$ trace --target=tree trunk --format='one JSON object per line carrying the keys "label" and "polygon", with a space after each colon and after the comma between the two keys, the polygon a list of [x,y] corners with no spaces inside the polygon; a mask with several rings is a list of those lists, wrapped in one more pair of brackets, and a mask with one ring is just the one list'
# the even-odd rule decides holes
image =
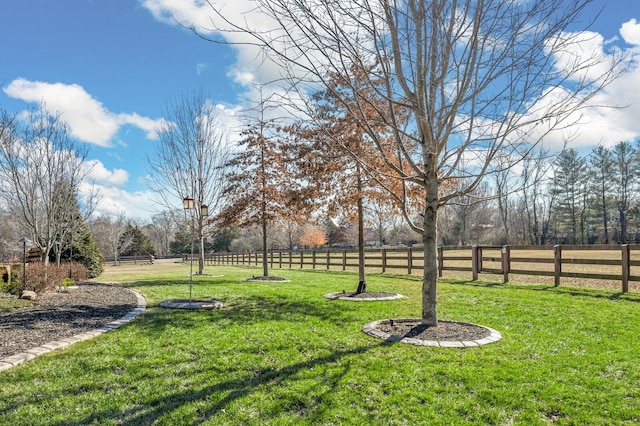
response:
{"label": "tree trunk", "polygon": [[626,244],[627,242],[627,220],[626,213],[625,209],[619,209],[620,227],[620,236],[619,240],[620,244]]}
{"label": "tree trunk", "polygon": [[437,282],[438,278],[437,259],[437,227],[438,201],[438,187],[437,180],[433,182],[427,182],[426,193],[426,203],[423,222],[424,230],[423,234],[424,256],[423,284],[422,289],[422,324],[429,326],[436,326],[438,322],[436,309],[437,301]]}
{"label": "tree trunk", "polygon": [[362,178],[360,172],[360,167],[357,163],[357,186],[358,196],[357,200],[358,228],[358,256],[359,284],[356,293],[359,294],[366,291],[365,270],[364,223],[364,215],[362,191]]}
{"label": "tree trunk", "polygon": [[604,238],[604,242],[605,244],[609,244],[609,232],[608,219],[607,204],[605,188],[602,188],[602,200],[603,216]]}
{"label": "tree trunk", "polygon": [[264,277],[268,277],[268,257],[267,234],[267,223],[265,215],[263,213],[262,226],[262,236],[263,254],[262,258],[263,274]]}
{"label": "tree trunk", "polygon": [[198,274],[201,275],[203,274],[204,266],[205,255],[204,250],[204,236],[200,234],[199,243],[198,265]]}

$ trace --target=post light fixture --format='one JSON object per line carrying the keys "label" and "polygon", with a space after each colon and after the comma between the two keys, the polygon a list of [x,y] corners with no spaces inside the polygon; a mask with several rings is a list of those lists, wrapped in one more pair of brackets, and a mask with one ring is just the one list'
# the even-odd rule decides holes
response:
{"label": "post light fixture", "polygon": [[[193,304],[192,303],[193,272],[194,243],[195,235],[195,217],[197,212],[195,210],[195,201],[192,197],[188,196],[183,198],[183,210],[189,210],[191,218],[191,231],[190,264],[189,287],[189,305]],[[208,208],[207,204],[200,204],[200,219],[209,216]]]}
{"label": "post light fixture", "polygon": [[72,280],[73,280],[72,276],[72,272],[73,252],[73,226],[72,226],[70,234],[70,241],[69,252],[70,250],[69,258],[69,262],[68,278]]}
{"label": "post light fixture", "polygon": [[23,244],[23,274],[22,291],[24,292],[26,289],[26,245],[27,243],[31,243],[31,240],[27,239],[26,237],[22,237],[19,241]]}
{"label": "post light fixture", "polygon": [[193,210],[195,207],[194,200],[192,197],[188,196],[184,198],[183,199],[183,208],[186,210]]}

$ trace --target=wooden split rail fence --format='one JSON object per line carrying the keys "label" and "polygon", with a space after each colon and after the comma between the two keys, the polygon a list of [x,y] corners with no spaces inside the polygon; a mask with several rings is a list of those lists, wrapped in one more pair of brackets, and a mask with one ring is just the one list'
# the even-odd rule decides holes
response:
{"label": "wooden split rail fence", "polygon": [[[511,275],[521,275],[553,277],[555,286],[560,285],[562,277],[571,278],[616,281],[621,282],[622,292],[629,292],[629,282],[640,282],[640,245],[619,245],[491,246],[438,246],[438,270],[441,277],[444,271],[455,271],[470,273],[473,280],[477,280],[481,273],[502,275],[504,282],[508,282]],[[317,250],[282,251],[269,251],[267,261],[271,268],[353,269],[358,267],[358,259],[357,250],[338,250],[321,249]],[[400,273],[414,274],[424,270],[422,248],[383,248],[381,249],[366,249],[365,254],[365,267],[370,270],[377,269],[384,273],[394,271]],[[206,257],[208,265],[262,266],[262,252],[244,252],[242,253],[214,253]]]}

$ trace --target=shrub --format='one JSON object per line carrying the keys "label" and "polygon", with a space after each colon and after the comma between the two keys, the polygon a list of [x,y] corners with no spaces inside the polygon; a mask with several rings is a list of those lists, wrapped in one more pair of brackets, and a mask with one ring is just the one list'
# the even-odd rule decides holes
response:
{"label": "shrub", "polygon": [[62,279],[61,283],[61,287],[66,288],[71,286],[75,284],[75,283],[71,278],[65,277],[67,278]]}
{"label": "shrub", "polygon": [[[41,293],[55,290],[64,278],[68,279],[69,271],[69,265],[59,265],[50,264],[47,266],[39,262],[37,263],[31,263],[27,264],[26,279],[26,283],[25,290],[31,290],[37,293]],[[72,282],[85,280],[87,277],[87,269],[82,265],[78,263],[72,263],[71,268],[73,278]],[[20,281],[19,288],[22,289],[22,275],[18,281]]]}
{"label": "shrub", "polygon": [[19,294],[19,289],[18,285],[20,278],[17,269],[12,266],[10,274],[5,270],[2,277],[2,281],[0,283],[0,293],[7,293],[17,295]]}

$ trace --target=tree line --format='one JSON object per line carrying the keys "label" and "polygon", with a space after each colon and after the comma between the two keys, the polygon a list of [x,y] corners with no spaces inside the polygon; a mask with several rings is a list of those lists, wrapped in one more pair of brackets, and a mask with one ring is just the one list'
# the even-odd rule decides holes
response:
{"label": "tree line", "polygon": [[493,180],[445,208],[439,224],[440,243],[444,245],[499,244],[541,245],[546,244],[623,244],[640,242],[640,200],[638,193],[640,186],[640,142],[622,141],[611,147],[599,145],[587,152],[581,153],[574,148],[567,148],[558,153],[540,150],[533,156],[524,161],[522,167],[494,176]]}

